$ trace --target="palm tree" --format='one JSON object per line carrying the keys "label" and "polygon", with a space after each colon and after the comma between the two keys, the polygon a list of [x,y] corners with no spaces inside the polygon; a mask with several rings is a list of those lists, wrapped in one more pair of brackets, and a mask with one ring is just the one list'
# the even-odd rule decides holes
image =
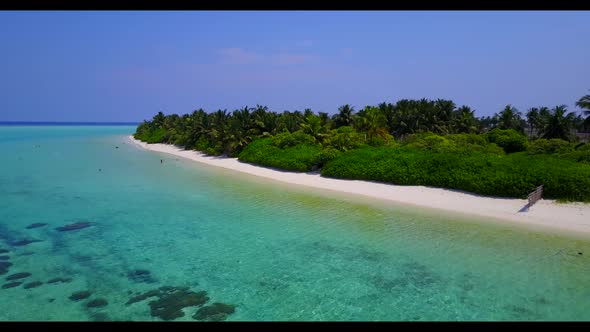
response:
{"label": "palm tree", "polygon": [[323,112],[319,112],[318,115],[320,118],[322,126],[330,127],[330,118],[328,114],[329,113]]}
{"label": "palm tree", "polygon": [[571,137],[571,130],[575,120],[575,113],[570,113],[566,115],[567,109],[567,105],[561,105],[555,107],[551,109],[546,120],[546,126],[543,128],[542,137],[547,139],[556,138],[570,141]]}
{"label": "palm tree", "polygon": [[527,122],[529,125],[529,137],[532,137],[534,129],[540,129],[541,125],[541,118],[539,113],[539,109],[535,107],[531,108],[530,108],[526,114]]}
{"label": "palm tree", "polygon": [[498,114],[499,128],[502,129],[514,129],[523,133],[524,129],[522,115],[517,109],[510,105],[508,105]]}
{"label": "palm tree", "polygon": [[327,131],[326,127],[322,126],[320,117],[312,113],[305,117],[305,121],[300,124],[302,131],[307,134],[314,137],[318,142],[322,141]]}
{"label": "palm tree", "polygon": [[582,97],[576,102],[576,106],[577,106],[583,109],[583,114],[588,115],[590,115],[590,95],[586,95]]}
{"label": "palm tree", "polygon": [[367,107],[365,113],[363,117],[365,120],[367,131],[369,141],[370,140],[375,137],[382,137],[384,138],[388,135],[386,127],[386,119],[384,115],[379,108],[375,107]]}
{"label": "palm tree", "polygon": [[165,116],[160,110],[153,118],[152,120],[152,124],[156,127],[158,128],[162,126],[164,123],[166,117]]}
{"label": "palm tree", "polygon": [[466,106],[462,106],[453,112],[453,121],[452,126],[454,130],[453,131],[457,133],[472,133],[477,131],[477,121],[474,115],[474,111],[470,107]]}
{"label": "palm tree", "polygon": [[354,114],[354,107],[350,106],[349,104],[345,104],[338,109],[339,112],[335,120],[337,120],[335,122],[336,128],[343,126],[351,126],[353,122]]}

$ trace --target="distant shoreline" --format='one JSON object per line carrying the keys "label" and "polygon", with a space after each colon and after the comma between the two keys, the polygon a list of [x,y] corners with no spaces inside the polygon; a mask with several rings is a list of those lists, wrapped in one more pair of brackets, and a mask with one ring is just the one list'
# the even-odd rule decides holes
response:
{"label": "distant shoreline", "polygon": [[300,173],[276,170],[241,162],[234,158],[224,158],[207,156],[197,151],[189,150],[183,150],[175,146],[166,144],[148,144],[137,140],[129,135],[128,139],[143,149],[172,155],[215,166],[288,183],[358,195],[389,201],[416,206],[490,218],[520,226],[538,229],[550,229],[577,236],[582,235],[586,237],[590,236],[590,204],[580,203],[568,203],[560,204],[552,200],[541,200],[526,212],[521,212],[528,201],[522,199],[500,198],[488,197],[444,189],[419,186],[402,186],[364,181],[337,179],[322,177],[318,174]]}

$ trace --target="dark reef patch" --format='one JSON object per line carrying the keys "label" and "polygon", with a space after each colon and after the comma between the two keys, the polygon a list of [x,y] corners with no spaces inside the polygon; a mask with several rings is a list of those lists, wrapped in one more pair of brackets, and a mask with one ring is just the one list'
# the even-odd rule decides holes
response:
{"label": "dark reef patch", "polygon": [[5,278],[7,280],[13,280],[25,278],[31,276],[31,273],[25,272],[21,272],[23,273],[19,273],[13,274]]}
{"label": "dark reef patch", "polygon": [[147,270],[137,269],[138,270],[129,271],[127,274],[127,278],[131,281],[138,283],[154,283],[157,281],[151,276],[151,272]]}
{"label": "dark reef patch", "polygon": [[35,281],[23,285],[24,290],[25,289],[29,289],[38,287],[42,285],[43,283],[39,281]]}
{"label": "dark reef patch", "polygon": [[87,298],[91,296],[93,294],[89,291],[79,291],[72,293],[69,297],[69,299],[73,301],[79,301]]}
{"label": "dark reef patch", "polygon": [[86,307],[91,308],[96,308],[103,307],[108,305],[108,301],[106,299],[98,298],[100,299],[95,299],[91,301],[89,301],[86,305]]}
{"label": "dark reef patch", "polygon": [[34,239],[21,239],[23,240],[16,241],[10,244],[13,246],[19,247],[21,246],[25,246],[31,244],[31,243],[42,242],[42,240]]}
{"label": "dark reef patch", "polygon": [[0,261],[5,261],[10,259],[10,256],[2,255],[4,256],[0,256]]}
{"label": "dark reef patch", "polygon": [[20,281],[17,281],[9,283],[3,285],[2,288],[2,289],[6,289],[16,287],[22,284],[22,282]]}
{"label": "dark reef patch", "polygon": [[429,270],[427,266],[421,264],[416,262],[412,262],[401,265],[401,274],[396,277],[390,277],[382,275],[370,275],[367,279],[373,286],[381,291],[389,292],[405,288],[409,286],[414,286],[419,289],[432,288],[438,283],[442,282],[442,279],[437,275]]}
{"label": "dark reef patch", "polygon": [[404,274],[409,281],[420,288],[433,286],[436,283],[442,281],[439,277],[430,271],[426,266],[416,262],[412,262],[403,265],[404,269]]}
{"label": "dark reef patch", "polygon": [[0,268],[7,268],[13,265],[11,262],[2,261],[4,262],[0,262]]}
{"label": "dark reef patch", "polygon": [[235,312],[235,307],[236,306],[222,303],[213,303],[212,305],[206,306],[199,308],[193,316],[194,319],[208,321],[222,321],[226,319],[229,315]]}
{"label": "dark reef patch", "polygon": [[149,303],[151,310],[151,315],[154,317],[159,317],[165,320],[172,320],[184,316],[182,309],[186,307],[202,305],[209,300],[205,291],[201,291],[197,293],[186,290],[179,290],[171,292],[164,292],[158,300],[154,300]]}
{"label": "dark reef patch", "polygon": [[43,227],[49,224],[45,223],[34,223],[32,224],[31,224],[27,226],[26,225],[26,229],[31,229]]}
{"label": "dark reef patch", "polygon": [[9,251],[6,249],[0,249],[0,254],[8,253]]}
{"label": "dark reef patch", "polygon": [[160,296],[161,291],[159,290],[153,290],[138,295],[131,298],[126,302],[126,305],[130,305],[134,303],[142,301],[148,298],[153,297]]}
{"label": "dark reef patch", "polygon": [[388,278],[384,276],[380,275],[376,275],[375,276],[371,276],[367,279],[374,287],[382,291],[388,292],[403,288],[407,286],[409,282],[406,278]]}
{"label": "dark reef patch", "polygon": [[64,278],[62,277],[55,277],[57,278],[53,278],[47,281],[48,284],[61,283],[68,283],[72,281],[73,279],[69,277]]}
{"label": "dark reef patch", "polygon": [[8,273],[10,266],[14,265],[10,262],[6,261],[0,261],[0,275],[4,275],[4,274]]}
{"label": "dark reef patch", "polygon": [[204,305],[209,299],[206,291],[193,292],[189,290],[189,287],[183,287],[163,286],[157,289],[149,291],[131,298],[126,304],[129,305],[146,299],[152,297],[157,297],[159,298],[149,302],[151,315],[167,321],[176,319],[185,315],[182,309],[187,307]]}
{"label": "dark reef patch", "polygon": [[85,221],[80,221],[82,222],[78,222],[55,228],[57,231],[62,232],[77,230],[82,229],[89,227],[93,225],[93,223]]}
{"label": "dark reef patch", "polygon": [[551,304],[551,301],[542,296],[535,298],[533,300],[534,303],[545,305]]}
{"label": "dark reef patch", "polygon": [[528,319],[533,318],[537,315],[534,312],[527,308],[522,306],[512,305],[507,305],[509,306],[504,306],[504,308],[521,319]]}

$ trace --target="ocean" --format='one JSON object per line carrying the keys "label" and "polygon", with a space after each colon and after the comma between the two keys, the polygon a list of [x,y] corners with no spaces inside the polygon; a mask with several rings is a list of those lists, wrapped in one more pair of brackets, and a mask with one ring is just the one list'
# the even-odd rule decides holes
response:
{"label": "ocean", "polygon": [[126,138],[136,129],[128,125],[106,125],[14,124],[0,127],[0,321],[191,321],[206,320],[251,321],[531,321],[590,320],[590,240],[522,229],[478,220],[474,217],[379,202],[276,182],[140,149]]}

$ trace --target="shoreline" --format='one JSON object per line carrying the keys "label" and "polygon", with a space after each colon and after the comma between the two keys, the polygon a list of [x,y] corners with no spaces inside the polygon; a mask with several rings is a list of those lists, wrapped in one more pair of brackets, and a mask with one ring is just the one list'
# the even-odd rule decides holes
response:
{"label": "shoreline", "polygon": [[539,229],[544,228],[572,234],[577,236],[581,235],[590,236],[590,204],[580,203],[557,203],[553,200],[546,200],[542,199],[527,211],[521,212],[527,201],[523,199],[500,198],[488,197],[447,189],[419,186],[401,186],[390,184],[356,180],[335,179],[322,177],[318,174],[292,172],[273,169],[241,162],[234,158],[207,156],[197,151],[191,150],[183,150],[175,146],[166,144],[149,144],[136,140],[131,136],[127,138],[135,145],[145,150],[169,154],[202,163],[291,184],[316,188],[373,198],[383,201],[389,201],[404,205],[409,205],[429,209],[495,219],[499,222],[508,223],[515,226]]}

